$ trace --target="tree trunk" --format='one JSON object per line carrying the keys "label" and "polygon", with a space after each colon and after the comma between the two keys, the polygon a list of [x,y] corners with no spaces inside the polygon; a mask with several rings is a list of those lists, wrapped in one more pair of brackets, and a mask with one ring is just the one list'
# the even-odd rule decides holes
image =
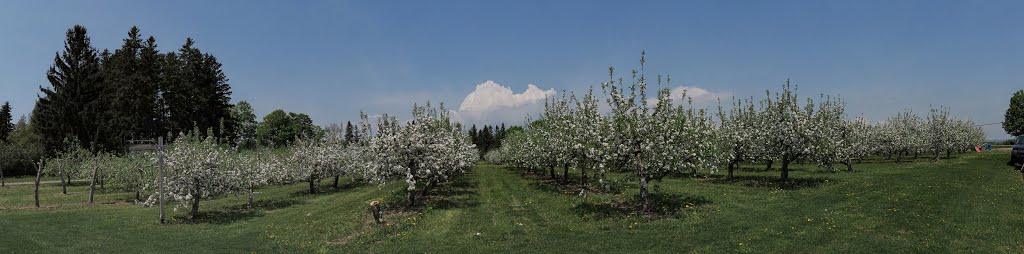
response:
{"label": "tree trunk", "polygon": [[568,184],[568,177],[569,165],[568,163],[564,163],[563,166],[563,178],[562,180],[563,184]]}
{"label": "tree trunk", "polygon": [[730,179],[734,177],[734,168],[736,164],[736,162],[735,161],[728,163],[728,178],[730,178]]}
{"label": "tree trunk", "polygon": [[643,174],[641,174],[640,179],[640,186],[639,184],[640,191],[640,195],[642,206],[642,212],[646,212],[645,213],[649,211],[649,194],[647,188],[648,183],[647,176]]}
{"label": "tree trunk", "polygon": [[3,171],[4,170],[0,169],[0,187],[5,187],[5,180],[4,176]]}
{"label": "tree trunk", "polygon": [[94,170],[93,170],[91,179],[90,183],[89,200],[89,204],[93,204],[94,202],[94,196],[97,178],[98,164],[98,162],[94,160]]}
{"label": "tree trunk", "polygon": [[949,158],[951,158],[951,150],[947,149],[946,152],[946,156],[947,160]]}
{"label": "tree trunk", "polygon": [[333,186],[333,187],[335,190],[339,189],[339,182],[340,176],[336,175],[334,179]]}
{"label": "tree trunk", "polygon": [[550,165],[552,166],[549,166],[550,175],[551,179],[556,180],[557,178],[555,174],[554,167],[555,169],[554,165]]}
{"label": "tree trunk", "polygon": [[585,190],[587,182],[586,169],[585,171],[586,167],[585,163],[580,165],[581,177],[580,181],[581,187],[582,185]]}
{"label": "tree trunk", "polygon": [[191,217],[195,219],[198,215],[199,206],[200,198],[200,193],[199,189],[200,185],[198,181],[198,179],[195,184],[195,190],[196,192],[194,196],[193,194],[193,200],[191,210]]}
{"label": "tree trunk", "polygon": [[421,196],[426,196],[428,193],[429,189],[431,189],[434,185],[434,181],[432,180],[428,180],[430,181],[427,181],[423,188],[421,192]]}
{"label": "tree trunk", "polygon": [[407,197],[409,205],[409,207],[411,207],[415,206],[415,198],[416,192],[414,191],[407,191]]}
{"label": "tree trunk", "polygon": [[847,171],[850,172],[854,172],[853,165],[852,167],[853,162],[849,159],[847,159],[840,163],[847,165]]}
{"label": "tree trunk", "polygon": [[255,194],[253,189],[249,189],[248,206],[247,204],[248,209],[252,209],[254,206],[254,198]]}
{"label": "tree trunk", "polygon": [[780,179],[783,182],[788,182],[789,178],[789,169],[788,167],[790,163],[789,159],[785,158],[783,158],[781,170],[781,174]]}
{"label": "tree trunk", "polygon": [[371,205],[372,213],[374,219],[377,224],[381,224],[383,222],[381,217],[380,210],[380,203],[377,201],[373,201],[369,204]]}
{"label": "tree trunk", "polygon": [[36,163],[37,173],[37,175],[35,179],[34,190],[34,195],[35,207],[40,207],[39,200],[39,190],[40,180],[43,169],[42,161],[40,159],[40,161]]}
{"label": "tree trunk", "polygon": [[768,159],[767,164],[766,170],[772,170],[774,161],[773,160],[769,160]]}
{"label": "tree trunk", "polygon": [[315,194],[316,191],[315,186],[315,180],[316,180],[312,174],[309,177],[309,194]]}
{"label": "tree trunk", "polygon": [[[70,184],[70,176],[66,175],[67,174],[63,174],[59,176],[62,184],[62,191],[64,195],[67,195],[67,185]],[[65,176],[67,176],[67,180],[65,182]]]}

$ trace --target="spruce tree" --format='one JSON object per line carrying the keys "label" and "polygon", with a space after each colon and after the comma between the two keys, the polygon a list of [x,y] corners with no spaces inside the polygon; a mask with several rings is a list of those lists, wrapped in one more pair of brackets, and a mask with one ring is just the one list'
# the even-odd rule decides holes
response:
{"label": "spruce tree", "polygon": [[188,37],[180,50],[176,53],[167,53],[162,63],[163,77],[161,84],[161,107],[164,111],[160,114],[165,117],[170,132],[180,132],[197,128],[202,130],[213,129],[213,133],[230,137],[235,135],[234,124],[230,116],[230,98],[231,92],[228,80],[222,70],[222,66],[214,56],[204,53],[194,46],[194,41]]}
{"label": "spruce tree", "polygon": [[150,138],[151,130],[155,116],[155,104],[156,86],[145,75],[142,69],[141,59],[143,43],[139,29],[133,26],[124,40],[121,48],[117,49],[111,54],[104,54],[102,64],[102,71],[105,83],[105,93],[109,94],[111,98],[109,108],[105,115],[109,122],[107,130],[110,146],[121,147],[128,139]]}
{"label": "spruce tree", "polygon": [[12,121],[12,110],[9,102],[5,101],[3,105],[0,108],[0,143],[7,142],[11,133],[13,132],[14,128]]}
{"label": "spruce tree", "polygon": [[346,124],[345,131],[345,137],[344,137],[347,144],[351,144],[356,138],[354,133],[355,131],[353,126],[351,122],[349,120]]}
{"label": "spruce tree", "polygon": [[140,52],[138,68],[141,85],[139,97],[144,99],[147,103],[140,105],[143,119],[141,123],[142,131],[139,135],[145,138],[154,138],[163,134],[167,131],[163,124],[163,120],[161,108],[160,87],[162,76],[161,68],[163,57],[158,50],[155,38],[151,36],[143,44]]}
{"label": "spruce tree", "polygon": [[37,101],[33,111],[32,124],[39,133],[48,151],[53,152],[61,148],[65,139],[77,140],[80,146],[92,149],[99,148],[97,142],[100,138],[99,131],[107,126],[102,125],[101,113],[104,108],[102,104],[108,101],[106,96],[103,92],[103,81],[101,76],[99,58],[96,49],[92,47],[85,27],[77,25],[67,31],[65,44],[63,53],[57,53],[53,64],[46,74],[51,87],[40,87],[42,95]]}
{"label": "spruce tree", "polygon": [[477,128],[474,123],[469,130],[469,134],[471,142],[472,143],[478,147],[479,150],[480,148],[480,146],[478,132]]}

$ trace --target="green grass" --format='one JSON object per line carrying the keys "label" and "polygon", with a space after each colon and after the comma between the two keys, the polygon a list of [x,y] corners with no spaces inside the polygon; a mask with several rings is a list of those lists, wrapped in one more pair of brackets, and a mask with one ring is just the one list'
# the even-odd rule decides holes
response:
{"label": "green grass", "polygon": [[[35,180],[35,175],[23,175],[21,176],[13,176],[15,177],[8,176],[4,179],[6,183],[13,183],[30,182],[34,182]],[[42,176],[39,181],[55,181],[59,180],[59,178],[55,176]]]}
{"label": "green grass", "polygon": [[175,252],[215,253],[266,252],[363,252],[386,253],[427,252],[685,252],[701,253],[768,252],[820,253],[941,252],[1017,253],[1024,251],[1024,182],[1021,174],[1004,165],[1009,156],[1003,151],[968,154],[939,162],[879,163],[858,165],[855,173],[825,171],[809,165],[799,165],[791,175],[798,183],[794,189],[780,189],[775,182],[778,172],[751,165],[731,180],[718,175],[694,178],[670,178],[657,183],[655,204],[661,215],[651,217],[632,214],[627,208],[636,195],[635,182],[617,181],[622,193],[589,193],[586,198],[577,197],[575,187],[563,187],[541,177],[484,162],[452,184],[441,186],[428,198],[427,206],[412,210],[391,209],[385,227],[372,224],[367,202],[379,198],[390,204],[403,202],[400,183],[385,185],[354,185],[333,191],[324,180],[321,194],[308,195],[304,184],[274,187],[263,190],[256,210],[244,210],[245,196],[202,201],[200,218],[188,219],[184,210],[174,213],[174,219],[169,225],[158,225],[156,208],[143,208],[124,201],[132,195],[125,193],[100,193],[97,205],[87,205],[87,185],[71,186],[68,196],[61,194],[59,185],[43,186],[42,208],[32,208],[31,185],[0,188],[0,252]]}

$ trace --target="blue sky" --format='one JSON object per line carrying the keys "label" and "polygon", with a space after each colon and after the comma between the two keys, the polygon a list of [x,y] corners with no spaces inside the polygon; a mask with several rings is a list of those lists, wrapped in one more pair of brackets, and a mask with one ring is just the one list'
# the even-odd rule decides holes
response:
{"label": "blue sky", "polygon": [[[924,114],[930,105],[948,105],[954,114],[981,123],[1000,122],[1012,91],[1024,88],[1024,7],[1022,1],[493,1],[274,1],[25,1],[0,3],[0,100],[10,100],[17,115],[29,113],[55,52],[61,50],[66,29],[76,24],[86,25],[97,48],[118,48],[131,25],[139,26],[144,34],[155,36],[163,52],[177,49],[187,36],[196,39],[198,47],[219,57],[232,84],[234,100],[250,100],[260,117],[276,108],[310,114],[318,124],[356,120],[360,109],[371,114],[390,113],[406,114],[414,102],[442,102],[455,111],[469,102],[488,102],[498,117],[465,118],[467,122],[521,121],[523,115],[535,109],[525,91],[530,83],[538,88],[532,92],[580,92],[607,79],[607,66],[615,66],[623,74],[638,66],[640,50],[648,51],[648,73],[672,74],[674,85],[706,90],[706,96],[758,96],[792,78],[802,95],[839,94],[847,100],[849,113],[878,121],[907,107]],[[997,124],[985,127],[990,138],[1008,137]],[[466,100],[474,92],[476,100]]]}

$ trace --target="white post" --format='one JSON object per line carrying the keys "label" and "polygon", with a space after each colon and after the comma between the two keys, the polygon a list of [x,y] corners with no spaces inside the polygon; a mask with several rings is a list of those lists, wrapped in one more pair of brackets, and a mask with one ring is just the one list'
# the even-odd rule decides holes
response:
{"label": "white post", "polygon": [[164,199],[165,194],[164,191],[164,144],[163,137],[158,137],[158,143],[157,150],[159,154],[158,156],[159,170],[159,188],[160,216],[159,214],[160,224],[164,224],[165,220]]}

